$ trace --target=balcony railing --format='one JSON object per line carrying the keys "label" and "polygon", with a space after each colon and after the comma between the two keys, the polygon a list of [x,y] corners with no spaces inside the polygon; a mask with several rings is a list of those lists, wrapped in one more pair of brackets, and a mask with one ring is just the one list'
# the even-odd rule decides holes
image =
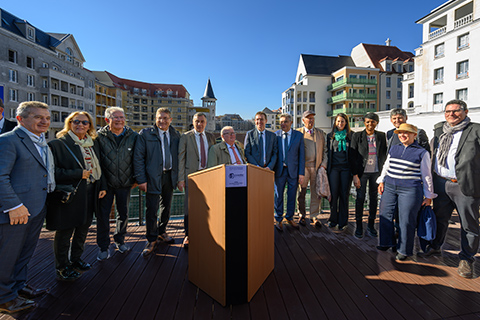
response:
{"label": "balcony railing", "polygon": [[375,112],[377,111],[376,108],[338,108],[340,109],[335,109],[331,111],[328,111],[327,114],[328,117],[332,117],[335,116],[340,113],[344,113],[348,115],[364,115],[369,112]]}
{"label": "balcony railing", "polygon": [[374,94],[370,94],[350,93],[342,93],[342,94],[332,97],[327,100],[327,104],[332,104],[340,101],[349,100],[376,100],[378,95]]}
{"label": "balcony railing", "polygon": [[377,79],[372,79],[352,78],[345,78],[341,80],[336,82],[335,82],[327,87],[327,91],[330,91],[341,87],[347,85],[351,84],[366,85],[376,85],[377,83]]}
{"label": "balcony railing", "polygon": [[472,22],[473,20],[473,13],[471,13],[459,19],[454,22],[454,29],[461,27]]}
{"label": "balcony railing", "polygon": [[446,26],[444,26],[434,31],[429,34],[429,40],[431,40],[440,36],[446,33]]}

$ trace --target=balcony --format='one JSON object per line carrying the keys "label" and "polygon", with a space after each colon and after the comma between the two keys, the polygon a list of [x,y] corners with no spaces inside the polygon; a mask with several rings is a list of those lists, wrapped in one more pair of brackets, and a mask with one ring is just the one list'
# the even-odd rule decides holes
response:
{"label": "balcony", "polygon": [[429,40],[435,39],[436,38],[446,33],[446,26],[444,26],[442,27],[437,29],[429,34]]}
{"label": "balcony", "polygon": [[375,94],[370,94],[350,93],[342,93],[342,94],[332,97],[327,100],[327,104],[331,104],[347,100],[377,100],[377,95]]}
{"label": "balcony", "polygon": [[377,85],[377,79],[369,79],[349,78],[345,78],[341,80],[336,82],[335,82],[327,87],[327,91],[331,91],[342,87],[348,85]]}
{"label": "balcony", "polygon": [[404,79],[402,80],[406,81],[410,80],[414,80],[415,73],[413,72],[408,73],[404,74]]}
{"label": "balcony", "polygon": [[374,112],[378,111],[374,108],[338,108],[340,109],[335,109],[331,111],[328,111],[327,114],[328,117],[333,117],[340,113],[344,113],[348,115],[364,115],[369,112]]}
{"label": "balcony", "polygon": [[456,20],[454,23],[454,29],[456,29],[468,24],[472,22],[473,20],[473,13],[471,13],[461,18]]}

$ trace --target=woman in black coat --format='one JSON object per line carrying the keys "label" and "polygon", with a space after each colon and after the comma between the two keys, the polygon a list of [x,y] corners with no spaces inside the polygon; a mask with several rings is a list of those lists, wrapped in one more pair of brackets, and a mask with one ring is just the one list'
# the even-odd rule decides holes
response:
{"label": "woman in black coat", "polygon": [[57,185],[71,185],[78,188],[72,201],[68,203],[62,203],[59,199],[51,198],[48,202],[46,226],[50,230],[56,230],[54,241],[55,265],[58,280],[76,280],[80,275],[79,271],[85,271],[90,269],[90,265],[81,259],[87,234],[92,221],[94,212],[98,210],[98,199],[103,197],[106,192],[106,184],[102,177],[100,165],[98,161],[99,151],[98,144],[93,140],[96,136],[92,117],[86,112],[77,111],[69,115],[65,120],[64,129],[57,134],[57,139],[49,142],[55,161],[55,177]]}

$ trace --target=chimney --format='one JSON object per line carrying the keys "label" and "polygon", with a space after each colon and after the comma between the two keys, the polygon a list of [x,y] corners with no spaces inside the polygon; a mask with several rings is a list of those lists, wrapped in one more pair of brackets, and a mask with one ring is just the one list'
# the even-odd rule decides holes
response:
{"label": "chimney", "polygon": [[391,42],[391,41],[388,37],[386,41],[385,40],[386,46],[390,46]]}

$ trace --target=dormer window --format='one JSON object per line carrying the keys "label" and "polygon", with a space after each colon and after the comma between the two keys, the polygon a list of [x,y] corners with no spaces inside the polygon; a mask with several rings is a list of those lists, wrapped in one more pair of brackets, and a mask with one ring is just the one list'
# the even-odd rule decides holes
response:
{"label": "dormer window", "polygon": [[391,65],[391,63],[390,62],[386,62],[386,71],[389,72],[392,70]]}
{"label": "dormer window", "polygon": [[27,39],[32,40],[30,41],[34,41],[35,39],[35,29],[31,27],[28,27],[27,25]]}
{"label": "dormer window", "polygon": [[66,60],[70,62],[73,62],[73,52],[71,48],[69,47],[67,47],[65,51],[67,56],[66,55]]}

